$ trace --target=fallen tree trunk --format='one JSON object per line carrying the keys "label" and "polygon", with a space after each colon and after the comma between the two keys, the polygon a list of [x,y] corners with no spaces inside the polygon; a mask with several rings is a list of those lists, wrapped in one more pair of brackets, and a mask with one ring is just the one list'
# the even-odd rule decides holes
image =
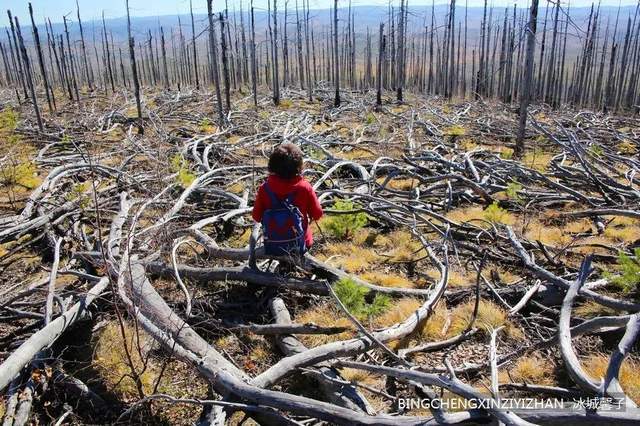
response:
{"label": "fallen tree trunk", "polygon": [[80,319],[84,317],[90,304],[105,291],[109,283],[108,278],[103,278],[89,290],[85,296],[68,310],[53,320],[46,326],[32,335],[0,365],[0,390],[4,389],[19,373],[26,365],[30,363],[39,352],[53,344],[59,336],[73,324]]}

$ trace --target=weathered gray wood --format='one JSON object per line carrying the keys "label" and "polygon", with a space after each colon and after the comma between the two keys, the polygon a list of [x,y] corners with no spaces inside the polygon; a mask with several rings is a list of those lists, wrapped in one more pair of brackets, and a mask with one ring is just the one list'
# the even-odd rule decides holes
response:
{"label": "weathered gray wood", "polygon": [[0,365],[0,390],[4,389],[23,368],[32,361],[36,354],[53,344],[58,337],[73,324],[85,316],[90,305],[105,291],[109,284],[108,278],[103,278],[90,289],[84,297],[63,314],[57,317],[46,326],[32,335]]}

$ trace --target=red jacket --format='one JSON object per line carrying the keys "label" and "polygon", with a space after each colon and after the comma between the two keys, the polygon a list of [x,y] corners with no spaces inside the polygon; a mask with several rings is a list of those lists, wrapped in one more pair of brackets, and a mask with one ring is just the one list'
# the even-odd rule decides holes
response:
{"label": "red jacket", "polygon": [[312,229],[308,226],[309,218],[316,220],[320,219],[323,214],[322,208],[315,192],[310,183],[300,176],[287,180],[272,174],[268,176],[266,182],[261,185],[258,191],[255,201],[252,213],[253,219],[257,222],[261,222],[264,211],[271,208],[271,201],[263,186],[268,183],[270,189],[279,199],[283,199],[295,191],[295,197],[293,201],[303,215],[303,226],[305,230],[305,243],[308,248],[313,244]]}

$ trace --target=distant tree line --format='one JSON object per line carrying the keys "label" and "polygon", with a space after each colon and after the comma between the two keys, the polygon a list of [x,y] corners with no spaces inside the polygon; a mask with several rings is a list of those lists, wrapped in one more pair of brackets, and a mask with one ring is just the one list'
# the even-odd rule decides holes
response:
{"label": "distant tree line", "polygon": [[[114,42],[113,35],[102,16],[101,28],[86,40],[79,7],[76,14],[80,40],[71,39],[69,33],[70,20],[63,16],[64,32],[56,34],[49,18],[38,28],[29,3],[31,42],[25,43],[24,25],[7,10],[8,24],[0,41],[0,86],[11,88],[19,101],[32,103],[41,127],[39,103],[46,102],[48,110],[55,111],[61,97],[81,105],[83,97],[94,91],[108,93],[128,89],[136,95],[138,116],[142,118],[141,96],[145,90],[157,89],[172,90],[212,87],[219,121],[224,122],[231,105],[231,93],[250,91],[257,106],[259,90],[270,90],[274,104],[280,103],[283,88],[301,89],[311,101],[315,90],[329,86],[335,90],[334,104],[341,105],[341,90],[376,91],[379,105],[385,92],[394,92],[396,100],[402,103],[405,91],[451,99],[494,99],[526,108],[529,102],[545,103],[555,108],[567,105],[598,110],[640,112],[640,3],[625,17],[618,11],[614,22],[602,20],[600,6],[592,5],[585,28],[580,28],[571,18],[569,7],[548,0],[543,19],[538,18],[538,0],[533,0],[528,11],[514,7],[499,10],[488,6],[485,0],[478,36],[469,37],[468,6],[461,7],[452,0],[444,16],[436,16],[434,4],[429,16],[419,16],[411,12],[406,0],[390,5],[385,21],[361,34],[356,32],[356,16],[347,0],[334,0],[331,11],[311,11],[308,0],[267,0],[266,25],[256,28],[256,11],[251,0],[237,11],[214,13],[212,0],[207,0],[207,30],[203,33],[197,33],[190,1],[190,22],[185,31],[179,16],[175,27],[150,30],[142,37],[133,38],[127,0],[128,43],[124,47]],[[576,31],[581,41],[580,50],[569,59],[568,40]],[[325,20],[317,14],[329,12]]]}

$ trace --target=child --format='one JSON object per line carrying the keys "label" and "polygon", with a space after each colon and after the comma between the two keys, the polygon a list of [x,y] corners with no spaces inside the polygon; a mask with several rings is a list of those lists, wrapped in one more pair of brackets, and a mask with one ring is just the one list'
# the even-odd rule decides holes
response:
{"label": "child", "polygon": [[309,225],[310,220],[318,220],[324,214],[314,189],[301,175],[303,160],[303,154],[299,147],[291,143],[283,143],[276,147],[269,158],[268,165],[269,176],[259,189],[254,204],[252,215],[255,221],[262,223],[265,242],[265,252],[269,255],[286,255],[296,251],[301,255],[314,243],[311,229]]}

